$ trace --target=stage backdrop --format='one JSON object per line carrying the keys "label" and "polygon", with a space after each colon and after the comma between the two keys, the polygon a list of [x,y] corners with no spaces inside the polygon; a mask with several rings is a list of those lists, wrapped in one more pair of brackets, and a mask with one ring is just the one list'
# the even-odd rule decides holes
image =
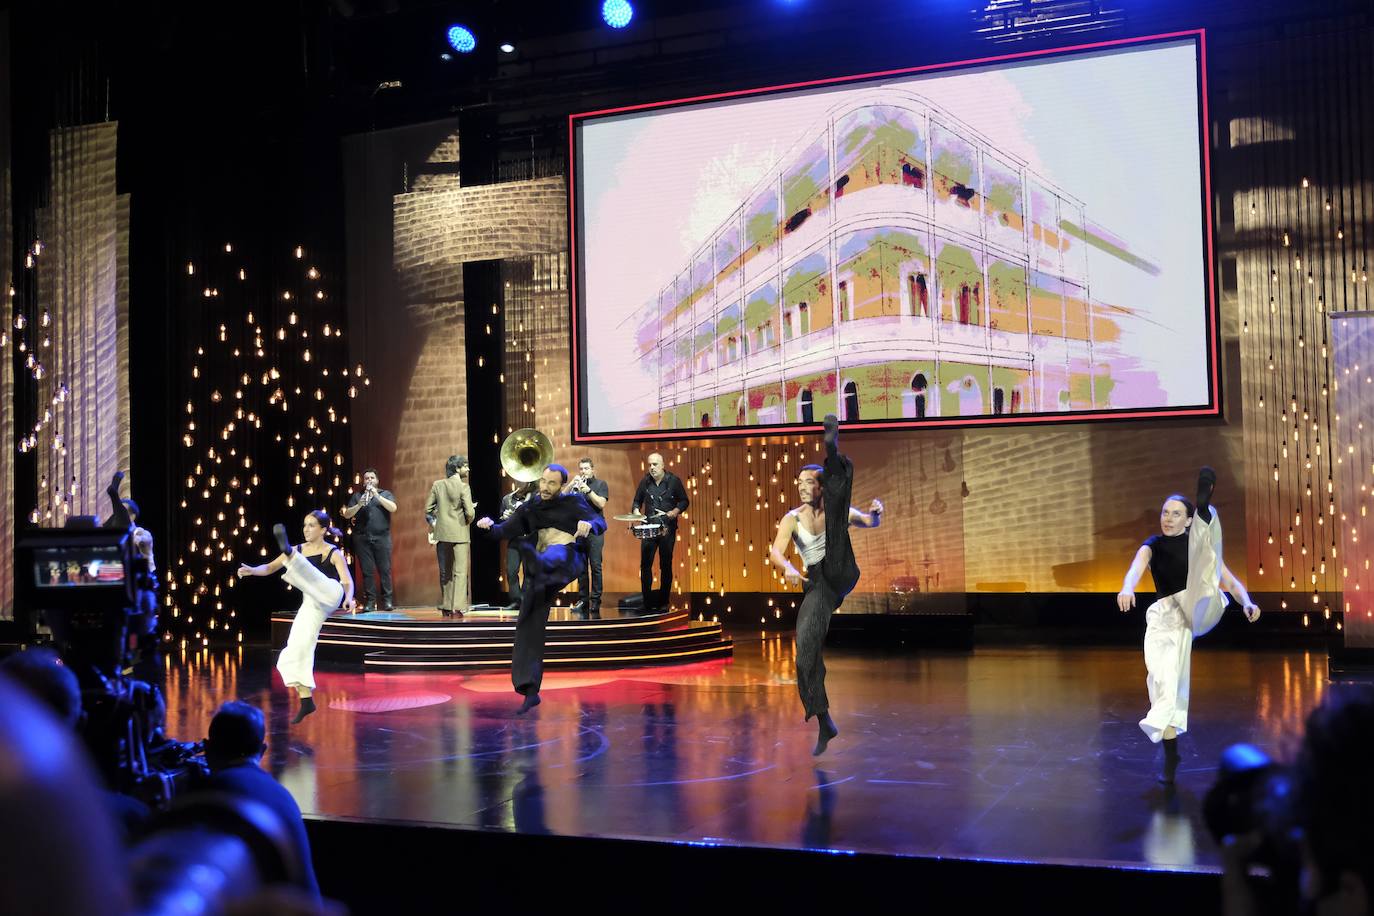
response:
{"label": "stage backdrop", "polygon": [[[714,593],[728,607],[730,592],[786,591],[765,561],[776,522],[796,502],[795,471],[818,455],[815,435],[578,446],[571,444],[570,342],[564,184],[557,178],[462,188],[447,174],[371,205],[372,225],[351,224],[351,239],[370,238],[367,275],[351,282],[355,355],[372,367],[374,383],[353,424],[359,467],[376,464],[401,505],[395,524],[397,587],[401,602],[433,604],[437,587],[434,555],[423,540],[422,503],[447,454],[497,446],[466,440],[464,397],[502,397],[507,429],[530,425],[552,436],[557,458],[569,465],[588,455],[611,488],[611,512],[626,512],[649,453],[657,448],[687,485],[693,504],[680,531],[675,584],[682,590]],[[1137,544],[1157,529],[1159,504],[1169,492],[1192,489],[1198,466],[1210,462],[1220,474],[1218,507],[1227,526],[1226,550],[1235,569],[1246,569],[1241,416],[1232,404],[1231,422],[1157,422],[1084,427],[975,429],[845,434],[845,448],[857,462],[856,504],[881,496],[889,507],[884,529],[854,535],[864,592],[883,593],[897,587],[932,592],[1115,591]],[[461,263],[501,257],[507,336],[502,392],[464,391]],[[638,590],[638,545],[624,524],[613,523],[606,544],[606,589],[614,593]],[[408,154],[421,164],[431,155],[456,156],[456,138],[414,131]],[[390,142],[396,163],[405,160],[398,137],[372,137],[373,147]],[[493,495],[504,487],[496,480],[474,482]]]}
{"label": "stage backdrop", "polygon": [[[1047,428],[993,428],[846,438],[859,463],[858,498],[881,493],[892,508],[885,531],[855,536],[866,589],[890,589],[896,576],[931,576],[930,589],[980,591],[1115,591],[1136,543],[1155,530],[1161,497],[1190,487],[1199,464],[1216,466],[1228,564],[1266,598],[1265,610],[1322,613],[1342,584],[1339,477],[1344,469],[1332,447],[1335,418],[1327,312],[1371,309],[1368,263],[1369,182],[1374,175],[1374,95],[1328,90],[1367,84],[1374,67],[1374,30],[1232,42],[1210,55],[1213,177],[1216,205],[1224,408],[1221,420]],[[355,429],[359,457],[390,470],[405,444],[396,438],[420,346],[405,323],[396,264],[428,263],[439,276],[456,275],[471,246],[452,227],[508,240],[502,251],[481,250],[478,257],[536,256],[543,261],[544,324],[526,326],[537,339],[510,342],[506,360],[528,360],[529,376],[504,391],[508,419],[527,416],[556,439],[560,459],[591,453],[612,487],[612,509],[623,510],[650,446],[634,442],[577,450],[569,447],[568,322],[553,304],[565,298],[564,199],[546,190],[560,181],[521,182],[480,188],[485,214],[463,209],[451,175],[425,174],[428,158],[457,160],[452,124],[370,136],[372,181],[355,185],[350,194],[350,266],[354,304],[352,345],[366,347],[369,367],[395,366],[390,389],[367,399]],[[682,588],[768,590],[760,553],[792,491],[784,486],[805,445],[792,435],[769,440],[695,441],[667,447],[669,464],[693,484],[694,504],[677,554]],[[626,591],[638,588],[634,543],[618,525],[608,541],[608,589]],[[417,546],[400,584],[433,601],[434,557]],[[403,189],[428,215],[393,229],[392,215]],[[426,434],[461,442],[461,409]],[[758,470],[771,464],[781,484],[764,487]],[[411,501],[423,498],[421,474]]]}

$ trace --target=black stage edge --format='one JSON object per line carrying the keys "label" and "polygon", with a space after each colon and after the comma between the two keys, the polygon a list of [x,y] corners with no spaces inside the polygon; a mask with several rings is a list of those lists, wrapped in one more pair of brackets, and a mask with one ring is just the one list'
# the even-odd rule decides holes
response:
{"label": "black stage edge", "polygon": [[[903,901],[902,909],[931,913],[985,913],[1012,903],[1015,913],[1158,915],[1162,907],[1178,913],[1221,913],[1220,880],[1218,874],[1106,865],[888,856],[834,851],[567,837],[543,833],[515,833],[337,819],[306,819],[317,875],[324,895],[348,902],[354,915],[469,909],[475,904],[495,904],[523,911],[566,906],[578,898],[593,910],[619,912],[664,906],[671,912],[719,910],[766,900],[770,910],[810,912],[824,901]],[[522,799],[518,789],[513,811],[517,821],[529,817],[531,830],[543,830],[542,796],[536,789]],[[824,813],[817,811],[807,828],[826,830]]]}
{"label": "black stage edge", "polygon": [[[1154,594],[1139,592],[1136,608],[1124,615],[1115,608],[1115,594],[1081,593],[985,593],[911,594],[854,593],[832,618],[828,643],[838,645],[970,649],[975,645],[1121,645],[1138,643],[1143,635],[1145,610],[1155,599]],[[1235,647],[1339,647],[1342,643],[1339,611],[1327,619],[1319,606],[1316,611],[1279,610],[1279,603],[1290,595],[1252,594],[1264,613],[1251,625],[1233,603],[1216,629],[1203,638],[1207,645]],[[727,631],[785,631],[794,629],[800,594],[729,593],[674,596],[673,607],[686,606],[695,620],[718,620]]]}
{"label": "black stage edge", "polygon": [[[498,517],[500,502],[504,492],[497,444],[504,438],[503,417],[504,398],[487,396],[488,392],[499,390],[498,380],[502,371],[505,346],[504,308],[492,309],[502,301],[499,260],[464,262],[462,266],[464,297],[467,403],[467,456],[471,466],[470,485],[474,499],[479,507],[478,516]],[[490,540],[473,526],[469,570],[473,601],[500,602],[506,597],[499,580],[500,570],[504,569],[504,552],[498,543]],[[465,154],[463,164],[466,178],[468,158]],[[435,477],[439,476],[441,469],[435,468]]]}

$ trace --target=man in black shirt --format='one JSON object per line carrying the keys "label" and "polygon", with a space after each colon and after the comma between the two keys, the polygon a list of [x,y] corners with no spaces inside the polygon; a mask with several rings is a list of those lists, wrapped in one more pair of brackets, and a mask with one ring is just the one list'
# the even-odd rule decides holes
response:
{"label": "man in black shirt", "polygon": [[539,481],[539,496],[523,504],[506,520],[497,525],[487,516],[475,522],[491,539],[515,541],[523,554],[526,578],[523,584],[521,607],[517,622],[512,667],[512,680],[516,691],[525,697],[518,711],[521,715],[540,703],[539,691],[541,683],[547,621],[553,598],[585,569],[587,553],[586,540],[590,534],[604,534],[606,522],[581,494],[562,492],[568,478],[567,470],[560,465],[550,464],[544,470]]}
{"label": "man in black shirt", "polygon": [[[583,613],[588,617],[598,618],[602,597],[602,558],[604,543],[604,534],[592,534],[587,537],[588,551],[587,564],[578,580]],[[585,457],[579,461],[579,472],[573,483],[571,490],[584,496],[592,507],[604,520],[604,509],[608,501],[609,489],[606,481],[595,477],[594,463],[590,457]]]}
{"label": "man in black shirt", "polygon": [[390,491],[378,488],[378,473],[373,467],[363,472],[363,491],[352,494],[342,514],[345,519],[353,520],[353,537],[354,551],[360,562],[366,611],[377,610],[374,574],[381,579],[381,610],[391,610],[393,605],[393,591],[391,569],[391,515],[398,508],[393,495]]}
{"label": "man in black shirt", "polygon": [[[633,502],[635,511],[645,515],[648,521],[664,524],[663,534],[657,538],[641,540],[641,586],[645,613],[668,606],[672,582],[672,560],[676,537],[678,517],[689,507],[689,501],[681,479],[665,469],[663,455],[652,452],[648,457],[648,471],[637,487]],[[652,568],[655,551],[659,554],[660,589],[656,593],[652,588],[653,577]]]}
{"label": "man in black shirt", "polygon": [[309,840],[304,827],[299,807],[289,792],[259,766],[258,761],[266,749],[264,721],[261,710],[244,702],[231,701],[222,705],[211,721],[204,754],[212,774],[196,788],[210,792],[220,792],[258,802],[276,813],[290,837],[300,866],[299,886],[315,899],[319,899],[319,890],[314,871]]}

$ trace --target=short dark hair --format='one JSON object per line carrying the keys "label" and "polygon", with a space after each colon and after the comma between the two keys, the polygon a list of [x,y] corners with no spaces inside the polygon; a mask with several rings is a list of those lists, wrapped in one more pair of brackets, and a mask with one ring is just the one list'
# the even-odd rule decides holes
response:
{"label": "short dark hair", "polygon": [[563,465],[553,463],[546,465],[544,471],[552,470],[558,472],[560,475],[562,482],[566,484],[569,475],[567,470]]}
{"label": "short dark hair", "polygon": [[47,648],[33,648],[10,655],[0,663],[0,671],[18,683],[70,727],[74,727],[81,716],[81,692],[77,677],[62,661],[56,652]]}
{"label": "short dark hair", "polygon": [[824,469],[821,465],[813,464],[805,464],[799,471],[799,476],[802,471],[811,471],[815,473],[818,479],[822,478],[824,475]]}
{"label": "short dark hair", "polygon": [[1187,517],[1192,518],[1195,513],[1195,507],[1192,501],[1182,494],[1174,493],[1165,498],[1164,503],[1175,500],[1180,502],[1185,506]]}
{"label": "short dark hair", "polygon": [[207,739],[207,747],[215,754],[224,759],[255,757],[260,754],[265,740],[265,727],[263,714],[258,708],[241,701],[230,701],[223,704],[210,722]]}
{"label": "short dark hair", "polygon": [[592,465],[594,467],[594,462],[592,458],[588,456],[580,458],[578,462],[579,466],[584,463]]}
{"label": "short dark hair", "polygon": [[450,455],[445,464],[445,472],[446,476],[451,476],[459,471],[460,469],[468,464],[466,456],[461,454]]}
{"label": "short dark hair", "polygon": [[362,474],[365,476],[370,473],[376,476],[379,476],[376,467],[368,467],[363,470]]}

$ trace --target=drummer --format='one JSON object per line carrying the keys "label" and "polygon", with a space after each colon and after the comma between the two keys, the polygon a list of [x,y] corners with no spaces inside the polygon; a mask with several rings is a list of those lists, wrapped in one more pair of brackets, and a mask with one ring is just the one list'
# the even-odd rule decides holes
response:
{"label": "drummer", "polygon": [[[659,536],[641,540],[641,586],[645,613],[667,608],[671,591],[673,551],[677,535],[677,519],[690,505],[682,480],[666,469],[663,456],[656,452],[648,455],[647,472],[637,487],[632,504],[635,511],[644,515],[648,524],[657,523],[664,526]],[[659,557],[659,589],[654,592],[652,567],[655,551]]]}

